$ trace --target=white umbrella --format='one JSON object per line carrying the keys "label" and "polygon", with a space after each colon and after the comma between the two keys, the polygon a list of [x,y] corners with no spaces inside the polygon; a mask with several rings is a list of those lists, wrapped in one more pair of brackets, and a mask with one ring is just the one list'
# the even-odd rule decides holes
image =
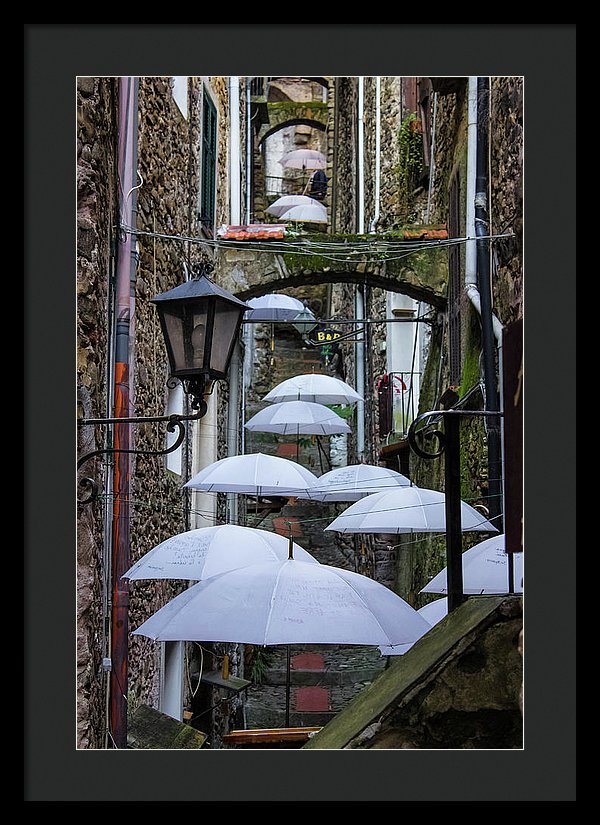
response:
{"label": "white umbrella", "polygon": [[265,395],[263,400],[273,403],[277,403],[286,401],[301,400],[328,405],[339,404],[351,404],[363,399],[350,385],[336,377],[318,373],[306,373],[284,380]]}
{"label": "white umbrella", "polygon": [[327,162],[324,154],[315,150],[300,149],[287,152],[280,160],[280,164],[286,168],[311,169],[322,169],[326,168]]}
{"label": "white umbrella", "polygon": [[247,643],[261,645],[322,644],[391,645],[412,643],[430,628],[429,623],[393,591],[364,575],[323,564],[310,564],[293,558],[284,561],[260,563],[229,571],[199,582],[177,596],[135,630],[134,634],[161,641],[212,641]]}
{"label": "white umbrella", "polygon": [[204,490],[208,492],[224,492],[262,496],[294,496],[312,486],[318,477],[298,463],[283,458],[258,453],[243,455],[231,456],[213,463],[202,470],[183,486],[187,488]]}
{"label": "white umbrella", "polygon": [[[409,486],[380,492],[369,495],[351,505],[324,529],[345,533],[378,533],[389,534],[417,532],[446,532],[445,505],[445,494],[424,488]],[[461,502],[461,521],[462,531],[497,532],[497,529],[476,510],[465,502]]]}
{"label": "white umbrella", "polygon": [[357,464],[333,469],[319,477],[315,486],[300,494],[297,498],[316,500],[323,502],[356,501],[366,496],[388,488],[396,488],[400,486],[410,486],[411,482],[407,477],[391,469],[367,464]]}
{"label": "white umbrella", "polygon": [[[508,563],[511,555],[505,552],[505,536],[501,534],[482,541],[464,552],[462,556],[463,584],[463,592],[468,595],[502,594],[509,592],[508,585]],[[443,568],[421,591],[423,593],[447,593],[447,568]],[[523,553],[514,553],[514,592],[523,593]]]}
{"label": "white umbrella", "polygon": [[305,310],[305,306],[302,301],[288,295],[275,293],[271,293],[266,295],[250,299],[246,302],[251,309],[247,310],[244,315],[244,320],[272,322],[292,320],[301,312]]}
{"label": "white umbrella", "polygon": [[292,207],[280,215],[280,219],[284,221],[288,220],[301,222],[324,223],[328,223],[327,209],[316,201],[312,204],[300,204]]}
{"label": "white umbrella", "polygon": [[[157,579],[182,579],[198,581],[234,569],[257,563],[287,559],[289,552],[289,540],[281,535],[261,529],[228,524],[195,529],[173,536],[154,547],[130,568],[122,577],[132,580]],[[293,547],[294,557],[307,563],[318,563],[314,557],[294,542]]]}
{"label": "white umbrella", "polygon": [[[416,611],[429,623],[430,627],[436,624],[447,615],[448,609],[447,602],[447,598],[442,598],[428,604]],[[412,647],[414,643],[394,646],[380,646],[380,652],[384,655],[403,655],[406,651]]]}
{"label": "white umbrella", "polygon": [[323,405],[305,401],[290,401],[274,404],[258,412],[244,426],[250,431],[278,433],[285,435],[305,435],[309,434],[326,435],[352,431],[347,423],[338,415],[334,411]]}
{"label": "white umbrella", "polygon": [[279,198],[270,205],[265,211],[278,217],[280,216],[291,208],[300,205],[304,205],[315,204],[319,206],[323,206],[318,201],[306,195],[286,195]]}

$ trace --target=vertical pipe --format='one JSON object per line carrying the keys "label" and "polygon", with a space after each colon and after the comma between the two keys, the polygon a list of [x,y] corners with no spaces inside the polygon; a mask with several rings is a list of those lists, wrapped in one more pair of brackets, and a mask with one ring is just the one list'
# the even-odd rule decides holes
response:
{"label": "vertical pipe", "polygon": [[229,77],[229,120],[230,174],[230,221],[232,225],[239,225],[241,221],[241,200],[240,195],[241,191],[240,178],[240,115],[239,92],[239,76]]}
{"label": "vertical pipe", "polygon": [[251,209],[252,211],[252,168],[253,152],[252,129],[251,104],[251,78],[246,77],[246,173],[246,224],[250,224],[252,221]]}
{"label": "vertical pipe", "polygon": [[358,226],[357,230],[359,234],[364,234],[364,134],[364,77],[360,76],[358,79],[358,141],[357,156],[358,172],[358,202],[357,206],[358,218]]}
{"label": "vertical pipe", "polygon": [[[229,395],[227,415],[227,452],[228,456],[238,455],[238,432],[240,428],[240,415],[239,411],[240,399],[240,344],[237,340],[233,350],[229,371]],[[236,524],[238,519],[238,505],[237,494],[227,493],[227,519],[229,524]]]}
{"label": "vertical pipe", "polygon": [[[364,234],[364,79],[361,75],[358,79],[358,234]],[[364,331],[361,340],[357,340],[355,346],[355,358],[356,390],[364,399],[365,391],[365,354]],[[356,403],[356,423],[357,457],[360,462],[364,459],[365,447],[365,405],[363,400]],[[365,309],[363,295],[358,284],[355,291],[355,316],[357,323],[365,318]]]}
{"label": "vertical pipe", "polygon": [[428,197],[426,215],[426,223],[428,223],[430,219],[431,199],[435,174],[435,152],[436,130],[437,104],[437,91],[434,94],[433,110],[432,139],[430,155],[428,191]]}
{"label": "vertical pipe", "polygon": [[381,121],[381,79],[378,75],[376,78],[376,115],[375,138],[375,202],[374,215],[370,225],[370,232],[375,232],[380,213],[380,180],[381,176],[380,149]]}
{"label": "vertical pipe", "polygon": [[465,243],[465,282],[467,286],[477,284],[477,245],[475,239],[475,205],[477,170],[477,84],[477,77],[469,77],[468,84],[467,150],[466,212],[466,236],[471,239]]}
{"label": "vertical pipe", "polygon": [[[495,345],[492,312],[492,293],[490,269],[489,241],[482,237],[488,235],[488,180],[489,78],[479,77],[477,81],[478,114],[477,169],[475,204],[475,227],[477,239],[477,260],[478,284],[481,303],[481,312],[485,397],[485,410],[492,411],[499,411],[498,385],[496,371]],[[502,484],[501,480],[500,431],[496,416],[492,416],[487,428],[489,512],[493,524],[501,531]]]}
{"label": "vertical pipe", "polygon": [[460,605],[465,599],[463,592],[462,557],[461,497],[460,492],[460,424],[459,417],[451,415],[444,416],[444,428],[446,443],[444,457],[445,485],[446,537],[447,571],[448,613]]}
{"label": "vertical pipe", "polygon": [[[241,221],[240,182],[240,112],[239,77],[235,76],[229,78],[229,111],[230,115],[229,134],[230,160],[230,224],[239,225]],[[235,344],[230,364],[229,379],[229,395],[227,419],[227,440],[228,456],[237,455],[239,451],[238,446],[238,433],[240,422],[239,418],[240,346],[239,341]],[[227,513],[228,523],[237,523],[238,503],[236,494],[227,494]]]}
{"label": "vertical pipe", "polygon": [[286,645],[286,693],[285,716],[285,726],[290,727],[290,703],[291,681],[291,652],[290,645]]}
{"label": "vertical pipe", "polygon": [[[130,524],[130,509],[129,505],[131,472],[131,462],[129,453],[118,452],[115,459],[113,490],[114,494],[112,559],[111,667],[110,725],[114,746],[123,749],[127,747],[128,636],[129,589],[127,580],[121,578],[129,567]],[[117,302],[115,356],[115,418],[131,416],[130,359],[132,314],[131,284],[135,266],[135,251],[131,233],[124,233],[120,236],[117,254],[116,293]],[[120,80],[119,95],[119,178],[121,190],[120,219],[128,225],[133,225],[135,218],[135,162],[137,131],[137,79],[123,76]],[[115,424],[114,443],[117,450],[130,449],[130,429],[128,424]]]}

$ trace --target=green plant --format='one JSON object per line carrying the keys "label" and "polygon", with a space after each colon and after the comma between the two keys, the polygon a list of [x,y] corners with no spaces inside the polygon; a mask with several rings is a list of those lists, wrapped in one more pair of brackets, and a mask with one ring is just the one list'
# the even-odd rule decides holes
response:
{"label": "green plant", "polygon": [[261,684],[265,675],[269,669],[272,663],[273,655],[272,651],[269,651],[264,648],[258,646],[254,648],[251,662],[250,671],[251,679],[257,684]]}
{"label": "green plant", "polygon": [[348,405],[343,406],[341,405],[327,405],[330,409],[343,419],[347,419],[353,416],[354,411],[352,406]]}
{"label": "green plant", "polygon": [[399,194],[400,206],[405,217],[409,211],[411,194],[418,185],[419,177],[423,169],[423,142],[420,121],[415,113],[411,113],[403,120],[398,133],[399,161],[396,167],[399,184]]}

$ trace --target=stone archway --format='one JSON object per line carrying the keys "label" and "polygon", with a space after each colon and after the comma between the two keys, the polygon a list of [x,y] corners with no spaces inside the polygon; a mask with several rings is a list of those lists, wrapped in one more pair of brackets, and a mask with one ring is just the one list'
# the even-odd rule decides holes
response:
{"label": "stone archway", "polygon": [[[265,245],[260,246],[250,243],[241,246],[223,241],[217,249],[215,275],[219,284],[243,300],[288,288],[327,283],[358,283],[404,294],[441,310],[445,309],[448,265],[448,247],[434,243],[434,237],[448,236],[444,229],[423,230],[421,240],[414,243],[414,251],[407,250],[407,254],[400,259],[387,258],[380,252],[349,255],[340,262],[333,262],[327,255],[297,254],[290,243],[289,251],[280,251],[283,247],[278,246],[272,253]],[[374,241],[372,236],[306,236],[302,237],[306,244],[324,238],[330,243],[336,240],[350,245],[352,241]],[[393,237],[379,234],[376,240],[381,241]],[[423,243],[430,235],[431,244]],[[373,260],[375,253],[379,258]]]}

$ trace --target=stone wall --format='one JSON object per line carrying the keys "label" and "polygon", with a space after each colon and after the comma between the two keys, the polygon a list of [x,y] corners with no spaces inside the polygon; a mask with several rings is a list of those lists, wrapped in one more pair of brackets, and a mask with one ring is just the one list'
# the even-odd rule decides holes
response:
{"label": "stone wall", "polygon": [[[106,389],[107,292],[111,262],[110,240],[114,232],[116,216],[115,167],[114,147],[116,138],[116,91],[113,79],[80,77],[77,84],[77,363],[78,417],[103,417],[106,413],[103,403]],[[79,505],[77,531],[77,743],[79,748],[97,748],[103,745],[105,679],[100,665],[105,651],[102,632],[103,610],[102,569],[102,505]],[[102,446],[103,433],[87,427],[80,430],[78,448],[80,455]],[[95,478],[101,471],[100,461],[93,461],[83,467],[83,474]]]}
{"label": "stone wall", "polygon": [[[182,282],[202,265],[210,273],[214,269],[210,246],[158,237],[162,234],[199,238],[198,205],[201,95],[210,91],[218,112],[218,137],[216,226],[229,221],[228,134],[229,116],[227,78],[189,78],[187,118],[174,102],[170,77],[140,77],[138,87],[137,161],[140,181],[137,190],[137,228],[147,234],[138,235],[132,331],[132,415],[160,416],[166,414],[168,369],[164,344],[152,298]],[[110,257],[118,225],[117,150],[118,78],[79,78],[77,95],[78,205],[78,416],[106,418],[107,330],[110,324],[110,279],[115,263]],[[109,655],[103,622],[108,594],[103,575],[111,549],[104,547],[102,502],[81,506],[78,522],[78,611],[77,630],[78,660],[78,747],[104,748],[106,676],[101,669],[102,657]],[[181,476],[168,469],[164,457],[132,456],[131,523],[131,564],[164,539],[190,528],[189,502],[181,487],[191,469],[190,439],[183,444]],[[160,645],[135,635],[130,638],[128,699],[131,712],[141,704],[159,707]],[[131,631],[185,586],[180,582],[131,582],[129,624]],[[133,425],[136,449],[161,449],[166,445],[164,424]],[[79,445],[80,453],[102,446],[104,433],[82,428]],[[224,401],[219,410],[219,451],[222,455],[226,443],[227,393],[219,394]],[[101,464],[97,461],[95,470],[86,464],[85,475],[100,476]],[[243,121],[245,95],[239,94]]]}
{"label": "stone wall", "polygon": [[490,148],[491,166],[490,171],[491,195],[490,234],[512,231],[516,237],[497,240],[494,245],[494,302],[503,324],[507,325],[521,318],[523,313],[523,163],[523,77],[496,77],[491,79],[490,92],[490,116],[493,127],[490,131]]}
{"label": "stone wall", "polygon": [[[169,77],[140,78],[138,102],[138,169],[143,182],[138,191],[138,228],[145,232],[173,235],[196,236],[200,234],[197,213],[199,122],[198,83],[192,84],[188,97],[188,118],[182,115],[172,96]],[[180,284],[199,262],[206,259],[198,245],[140,235],[138,267],[135,280],[135,404],[138,414],[157,416],[166,414],[168,368],[164,343],[155,306],[149,302],[154,296]],[[188,502],[180,487],[189,474],[191,459],[188,446],[182,454],[182,477],[167,470],[164,457],[135,456],[132,473],[131,564],[166,538],[189,529]],[[131,710],[142,703],[158,708],[160,675],[160,645],[144,637],[132,636],[129,657],[130,677],[129,692]],[[132,630],[184,588],[181,582],[142,581],[130,583],[130,624]],[[161,449],[165,442],[165,425],[148,424],[136,427],[136,449]]]}

